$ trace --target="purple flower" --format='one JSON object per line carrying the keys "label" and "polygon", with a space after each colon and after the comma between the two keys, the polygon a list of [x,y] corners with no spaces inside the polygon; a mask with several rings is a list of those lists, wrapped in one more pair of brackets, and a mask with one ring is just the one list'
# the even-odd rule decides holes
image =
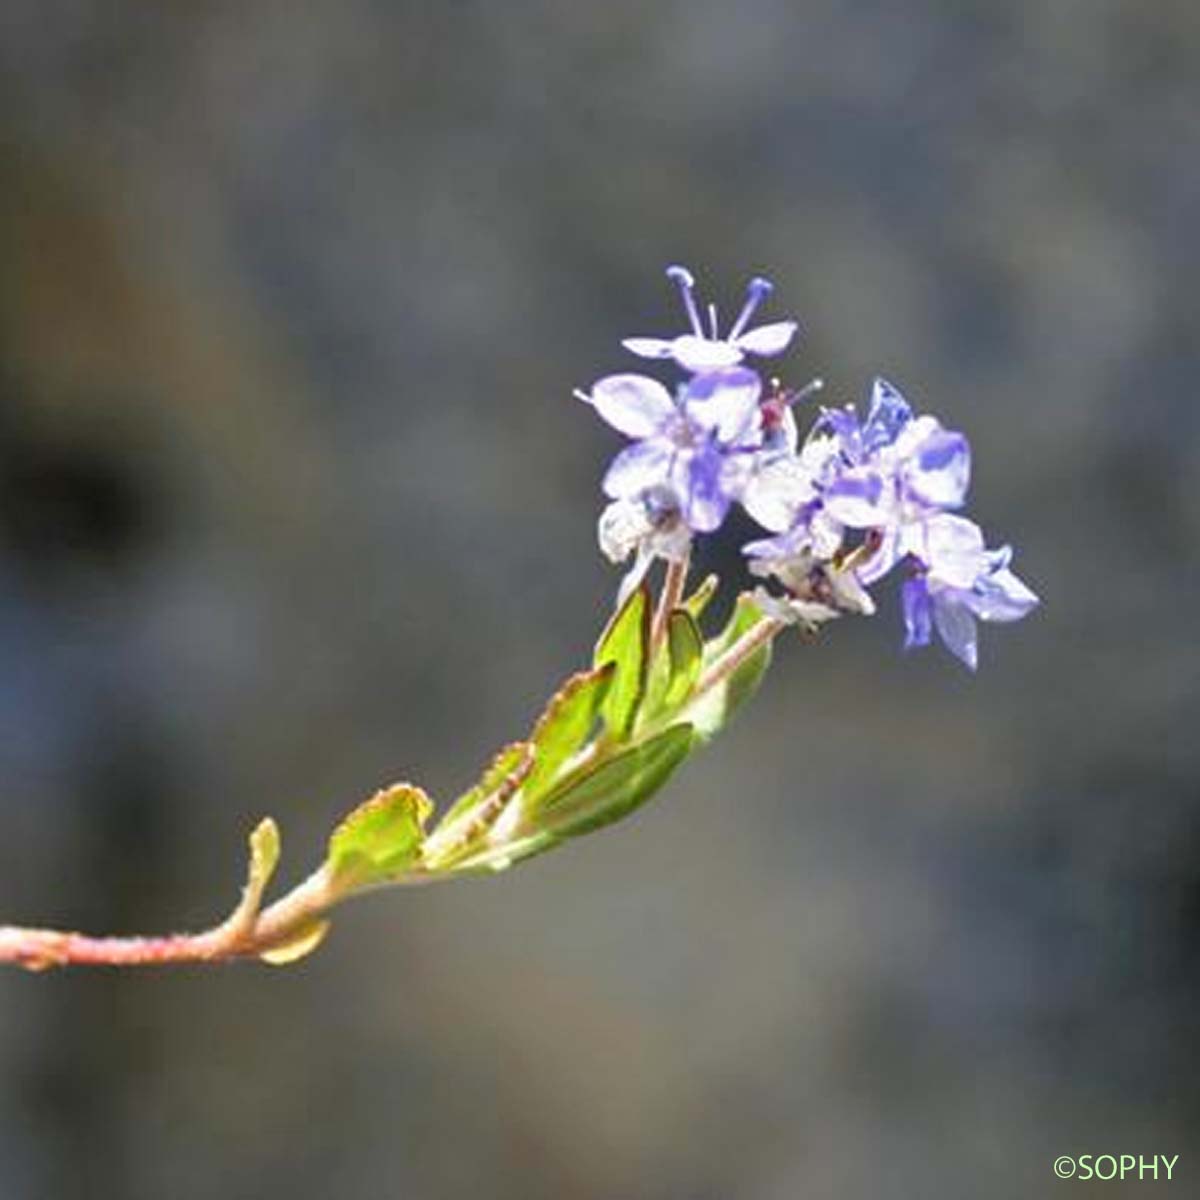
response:
{"label": "purple flower", "polygon": [[667,488],[677,499],[685,524],[696,532],[711,532],[721,524],[745,477],[738,458],[754,452],[763,440],[758,403],[762,383],[750,369],[736,367],[694,376],[673,398],[663,385],[648,377],[632,374],[611,375],[597,382],[590,393],[577,393],[578,397],[591,404],[605,421],[634,440],[612,463],[603,482],[604,493],[616,500],[638,497],[652,489]]}
{"label": "purple flower", "polygon": [[1012,552],[1007,546],[991,551],[986,549],[982,533],[972,521],[950,514],[941,514],[923,523],[922,538],[910,560],[914,573],[902,587],[902,603],[906,633],[905,648],[929,645],[934,629],[946,647],[972,670],[977,669],[978,655],[976,621],[1011,622],[1025,617],[1040,600],[1009,568]]}
{"label": "purple flower", "polygon": [[743,549],[749,560],[749,571],[760,578],[775,578],[788,592],[783,606],[774,604],[772,615],[786,620],[783,609],[789,605],[796,616],[811,623],[817,623],[843,613],[870,615],[875,611],[873,601],[858,579],[853,569],[840,561],[835,551],[827,553],[814,540],[811,528],[799,526],[774,538],[748,543]]}
{"label": "purple flower", "polygon": [[761,302],[774,288],[768,280],[758,277],[751,280],[743,308],[725,338],[720,337],[715,305],[708,305],[709,331],[704,331],[694,294],[695,281],[690,272],[680,265],[667,268],[667,276],[679,285],[691,332],[669,339],[638,337],[626,339],[622,344],[640,357],[656,359],[671,358],[686,371],[700,373],[731,367],[741,362],[746,354],[769,357],[782,353],[790,343],[798,328],[795,321],[784,321],[746,330],[747,325]]}
{"label": "purple flower", "polygon": [[915,417],[899,392],[886,380],[875,381],[871,407],[866,421],[860,425],[852,409],[827,412],[823,418],[840,445],[842,464],[835,479],[823,489],[823,504],[830,517],[848,528],[877,530],[880,548],[860,567],[859,575],[866,584],[882,578],[911,548],[911,543],[922,536],[921,525],[933,516],[964,504],[970,477],[970,446],[963,434],[945,430],[934,416]]}
{"label": "purple flower", "polygon": [[685,562],[690,548],[692,534],[681,513],[675,494],[667,487],[655,486],[631,497],[614,500],[606,508],[599,519],[597,532],[601,550],[612,563],[621,563],[634,554],[634,563],[624,578],[618,593],[619,605],[642,579],[656,559],[662,558],[670,562]]}
{"label": "purple flower", "polygon": [[751,574],[772,582],[752,594],[761,611],[777,621],[814,626],[845,613],[869,615],[875,607],[867,588],[900,563],[907,571],[902,597],[907,647],[927,645],[935,633],[972,671],[977,666],[977,621],[1017,621],[1039,604],[1038,598],[1009,568],[1011,549],[988,550],[979,527],[956,512],[965,502],[971,476],[971,451],[967,438],[928,415],[916,415],[899,390],[882,378],[875,379],[865,419],[851,407],[823,410],[807,438],[800,440],[792,407],[822,385],[817,381],[798,392],[773,379],[765,390],[758,375],[742,364],[747,355],[779,355],[798,331],[794,321],[747,328],[772,285],[761,277],[751,280],[742,310],[723,337],[713,304],[702,323],[692,274],[677,265],[666,273],[679,287],[691,331],[671,339],[631,338],[624,346],[642,357],[672,360],[691,376],[674,394],[653,378],[631,373],[607,376],[579,396],[632,442],[609,466],[602,485],[611,502],[598,523],[601,550],[615,563],[635,559],[620,588],[625,596],[657,559],[685,563],[695,534],[716,530],[735,501],[771,535],[743,546]]}

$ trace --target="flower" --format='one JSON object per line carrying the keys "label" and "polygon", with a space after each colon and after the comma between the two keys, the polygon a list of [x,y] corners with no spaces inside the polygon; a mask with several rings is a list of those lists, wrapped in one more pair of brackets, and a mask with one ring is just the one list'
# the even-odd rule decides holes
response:
{"label": "flower", "polygon": [[963,434],[944,429],[934,416],[915,417],[900,392],[884,379],[876,379],[867,420],[860,425],[852,409],[825,412],[824,419],[839,444],[842,465],[821,494],[828,517],[848,528],[874,530],[879,534],[878,549],[858,570],[865,584],[881,579],[922,537],[922,524],[931,517],[964,504],[970,477],[970,445]]}
{"label": "flower", "polygon": [[988,551],[979,527],[967,519],[946,513],[925,523],[922,549],[911,558],[913,573],[902,587],[902,603],[906,633],[905,648],[928,646],[934,628],[946,647],[972,670],[977,669],[978,657],[976,621],[1011,622],[1021,619],[1040,603],[1039,598],[1009,568],[1013,551],[1007,546]]}
{"label": "flower", "polygon": [[597,526],[601,549],[615,563],[635,558],[620,587],[624,598],[658,559],[685,564],[695,535],[717,530],[735,501],[771,535],[743,545],[750,574],[773,582],[751,593],[760,611],[777,622],[814,626],[843,614],[871,615],[876,609],[868,588],[900,564],[908,574],[901,591],[907,647],[928,645],[936,631],[949,650],[974,670],[977,664],[977,621],[1018,621],[1040,600],[1009,568],[1011,549],[988,550],[978,525],[957,513],[965,503],[971,475],[971,448],[964,434],[945,428],[935,416],[915,413],[897,387],[876,377],[865,419],[851,406],[823,410],[802,442],[792,408],[822,386],[819,380],[796,392],[774,378],[766,385],[743,361],[748,355],[773,356],[788,348],[798,328],[793,321],[746,328],[772,285],[762,277],[751,280],[743,308],[724,337],[713,304],[702,326],[692,273],[676,265],[666,272],[680,290],[691,331],[672,339],[630,338],[622,344],[641,357],[672,360],[690,376],[673,394],[657,380],[634,372],[607,376],[578,396],[632,442],[610,464],[602,486],[610,501]]}
{"label": "flower", "polygon": [[613,499],[632,499],[654,488],[665,488],[675,496],[686,525],[696,532],[710,532],[720,526],[741,485],[744,473],[736,458],[754,452],[763,440],[758,404],[762,382],[750,369],[735,367],[695,376],[673,398],[664,386],[652,378],[634,374],[611,375],[596,382],[590,393],[578,392],[577,397],[592,405],[606,422],[635,441],[612,462],[602,484],[606,494]]}
{"label": "flower", "polygon": [[773,323],[746,330],[746,326],[761,303],[773,290],[773,284],[758,276],[750,281],[744,306],[725,339],[720,336],[715,305],[708,305],[709,331],[705,334],[694,296],[695,281],[690,272],[682,266],[670,266],[666,275],[679,285],[691,332],[671,339],[636,337],[624,340],[622,345],[641,357],[655,359],[671,358],[686,371],[700,373],[734,366],[742,361],[746,354],[771,357],[782,353],[790,343],[799,326],[793,321]]}
{"label": "flower", "polygon": [[815,552],[810,538],[798,528],[775,538],[752,543],[745,547],[751,573],[762,578],[774,578],[784,585],[786,597],[775,597],[761,588],[754,594],[759,607],[770,616],[788,623],[818,624],[842,614],[871,615],[876,611],[873,601],[857,577],[851,563]]}
{"label": "flower", "polygon": [[668,487],[653,486],[634,496],[614,500],[606,507],[599,520],[597,529],[600,548],[610,562],[620,563],[635,555],[634,563],[624,578],[618,592],[618,604],[623,603],[658,558],[677,563],[686,561],[691,545],[691,531],[682,517],[676,496]]}
{"label": "flower", "polygon": [[825,488],[833,481],[840,466],[840,452],[835,439],[818,433],[808,438],[798,452],[794,448],[766,449],[750,464],[739,498],[747,513],[768,531],[780,534],[808,529],[824,547],[823,556],[830,557],[841,543],[842,526],[825,513],[822,498]]}

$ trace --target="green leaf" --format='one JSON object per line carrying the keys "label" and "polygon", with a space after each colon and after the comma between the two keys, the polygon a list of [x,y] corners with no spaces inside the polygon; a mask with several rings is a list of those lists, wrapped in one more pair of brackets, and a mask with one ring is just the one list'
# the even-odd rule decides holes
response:
{"label": "green leaf", "polygon": [[664,701],[666,708],[673,708],[686,701],[699,675],[703,657],[703,645],[700,631],[694,618],[684,609],[676,609],[669,614],[667,630],[667,645],[669,653],[670,673]]}
{"label": "green leaf", "polygon": [[528,774],[534,763],[535,750],[532,743],[523,741],[510,744],[498,752],[475,785],[455,801],[439,820],[439,829],[445,828],[504,787],[507,780],[514,775],[518,776],[518,783]]}
{"label": "green leaf", "polygon": [[456,803],[424,844],[423,864],[432,871],[445,870],[473,852],[475,845],[490,829],[500,817],[529,774],[535,762],[535,747],[530,741],[509,745],[497,755],[478,784]]}
{"label": "green leaf", "polygon": [[461,868],[500,870],[549,849],[565,839],[580,836],[621,819],[643,804],[663,785],[696,744],[691,724],[680,723],[641,743],[610,754],[582,774],[565,781],[550,794],[538,813],[529,832],[502,846],[495,847],[460,863]]}
{"label": "green leaf", "polygon": [[715,574],[709,574],[698,586],[692,594],[684,601],[683,606],[696,621],[698,621],[716,592],[719,585],[719,577]]}
{"label": "green leaf", "polygon": [[279,942],[259,952],[259,959],[270,965],[279,966],[292,964],[307,956],[317,949],[324,940],[330,928],[330,922],[322,918],[314,918]]}
{"label": "green leaf", "polygon": [[248,838],[249,858],[246,881],[237,905],[220,927],[228,938],[235,940],[250,933],[260,912],[264,891],[274,872],[280,856],[281,842],[278,827],[273,819],[268,817],[259,822]]}
{"label": "green leaf", "polygon": [[652,604],[648,587],[643,583],[629,597],[610,622],[596,648],[593,665],[600,667],[610,662],[615,664],[614,676],[601,707],[601,713],[610,734],[617,741],[626,741],[631,731],[647,687],[650,628]]}
{"label": "green leaf", "polygon": [[581,777],[566,784],[546,802],[541,823],[547,830],[560,836],[574,837],[602,827],[626,816],[647,801],[666,781],[693,746],[693,727],[687,723],[681,723],[602,762]]}
{"label": "green leaf", "polygon": [[[755,692],[770,664],[771,658],[771,645],[768,641],[750,655],[725,680],[709,689],[687,712],[688,719],[695,724],[698,738],[708,741],[727,724],[734,714]],[[745,634],[763,619],[763,615],[751,596],[745,593],[740,596],[724,630],[704,646],[704,667],[709,668]]]}
{"label": "green leaf", "polygon": [[550,701],[529,738],[536,754],[523,786],[526,806],[537,804],[538,793],[547,787],[561,768],[584,744],[593,730],[617,670],[615,662],[608,662],[592,670],[573,675]]}
{"label": "green leaf", "polygon": [[281,841],[278,827],[273,819],[268,817],[263,819],[249,836],[249,861],[246,881],[238,904],[225,923],[226,927],[244,931],[253,925],[261,906],[263,894],[278,863],[281,847]]}
{"label": "green leaf", "polygon": [[366,886],[397,876],[420,859],[424,826],[434,807],[421,788],[402,783],[380,791],[349,814],[336,829],[329,842],[327,867],[336,884],[346,888]]}

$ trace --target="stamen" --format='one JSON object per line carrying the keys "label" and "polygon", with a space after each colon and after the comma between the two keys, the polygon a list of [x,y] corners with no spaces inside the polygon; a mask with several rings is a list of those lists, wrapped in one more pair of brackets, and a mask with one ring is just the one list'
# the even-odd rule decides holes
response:
{"label": "stamen", "polygon": [[730,331],[728,340],[733,341],[742,333],[751,318],[763,300],[773,291],[773,284],[768,280],[761,277],[755,277],[750,282],[747,288],[747,296],[744,306]]}
{"label": "stamen", "polygon": [[824,381],[820,378],[815,378],[806,385],[797,391],[784,393],[784,402],[790,406],[804,401],[824,389]]}
{"label": "stamen", "polygon": [[720,341],[719,333],[717,308],[715,304],[710,302],[708,306],[708,312],[712,341]]}
{"label": "stamen", "polygon": [[696,306],[693,291],[695,284],[694,278],[686,268],[678,265],[667,267],[666,273],[667,277],[678,284],[686,311],[694,334],[699,338],[704,336]]}

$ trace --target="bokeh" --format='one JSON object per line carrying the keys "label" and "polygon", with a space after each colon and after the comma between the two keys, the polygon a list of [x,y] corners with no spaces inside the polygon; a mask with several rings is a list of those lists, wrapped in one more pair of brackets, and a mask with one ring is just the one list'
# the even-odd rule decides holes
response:
{"label": "bokeh", "polygon": [[[308,871],[334,818],[382,783],[411,777],[445,800],[530,720],[553,683],[584,660],[617,579],[593,546],[599,477],[618,440],[570,392],[625,364],[618,337],[675,331],[680,317],[662,267],[684,261],[730,312],[751,273],[776,280],[772,315],[798,314],[805,334],[782,367],[794,384],[822,374],[834,400],[862,397],[877,371],[974,442],[974,514],[1019,550],[1016,566],[1045,602],[1022,626],[987,629],[975,679],[939,650],[903,657],[894,595],[874,622],[843,622],[815,644],[786,643],[755,707],[634,820],[498,879],[374,897],[344,910],[326,947],[299,967],[0,976],[0,1194],[5,1200],[391,1197],[697,1200],[1058,1195],[1058,1154],[1177,1154],[1187,1175],[1200,1111],[1200,522],[1196,211],[1200,210],[1200,6],[1166,0],[567,3],[8,0],[0,9],[0,916],[107,932],[203,926],[235,898],[247,829],[266,812],[282,823],[287,879]],[[737,524],[706,548],[701,566],[737,575]]]}

